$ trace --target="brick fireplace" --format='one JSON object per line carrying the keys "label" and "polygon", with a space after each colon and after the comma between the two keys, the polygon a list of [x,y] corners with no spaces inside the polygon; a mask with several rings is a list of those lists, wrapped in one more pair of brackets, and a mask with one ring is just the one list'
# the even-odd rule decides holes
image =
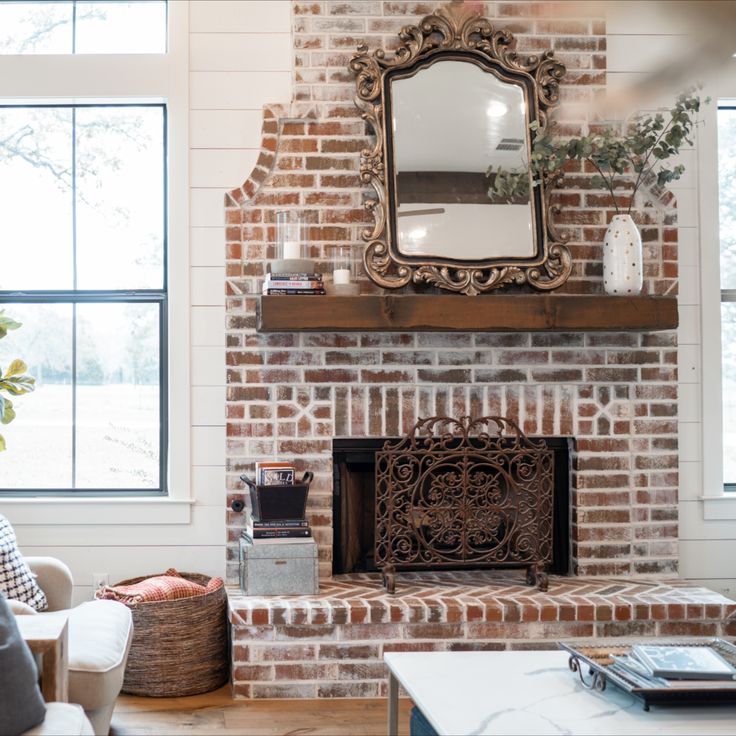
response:
{"label": "brick fireplace", "polygon": [[[232,598],[235,692],[244,697],[377,696],[383,672],[380,656],[390,647],[411,649],[503,647],[512,639],[542,643],[576,636],[725,633],[721,621],[733,610],[728,600],[707,591],[662,584],[677,575],[677,348],[675,332],[359,333],[256,332],[256,308],[268,260],[275,255],[275,212],[293,208],[310,213],[308,236],[312,256],[324,265],[327,246],[346,242],[362,249],[361,232],[371,218],[362,207],[365,193],[358,176],[360,150],[366,146],[365,126],[353,104],[354,84],[346,65],[358,43],[391,48],[401,27],[436,9],[436,2],[294,2],[294,101],[290,107],[270,107],[264,114],[262,150],[255,169],[241,187],[226,195],[227,283],[227,470],[229,501],[240,491],[239,474],[252,472],[256,460],[294,457],[298,469],[315,472],[307,510],[319,548],[321,592],[315,600]],[[495,415],[510,417],[529,435],[575,437],[571,479],[573,578],[551,580],[549,597],[505,579],[440,577],[408,583],[402,596],[389,601],[375,577],[332,580],[332,438],[399,436],[423,416]],[[605,29],[603,19],[560,16],[558,4],[532,4],[541,15],[530,16],[531,3],[475,3],[488,17],[517,35],[521,52],[552,48],[569,70],[561,86],[561,131],[579,132],[587,107],[605,87]],[[601,293],[602,238],[612,211],[605,209],[602,193],[590,187],[591,171],[571,169],[557,200],[565,209],[557,220],[569,235],[575,270],[562,293]],[[674,294],[677,288],[677,231],[672,214],[660,219],[644,210],[636,213],[645,243],[645,294]],[[228,512],[228,580],[235,584],[242,516]],[[625,584],[609,579],[635,576]],[[377,290],[365,280],[363,293]]]}
{"label": "brick fireplace", "polygon": [[[324,264],[325,248],[341,242],[362,249],[361,231],[371,218],[362,207],[366,190],[358,179],[359,151],[367,145],[365,126],[353,104],[354,82],[346,66],[357,44],[391,47],[399,29],[439,7],[437,3],[385,2],[331,3],[294,3],[295,100],[291,107],[265,110],[262,153],[247,182],[226,196],[227,278],[228,486],[231,493],[240,490],[238,475],[251,470],[255,461],[276,456],[295,457],[299,466],[316,472],[309,507],[324,576],[330,575],[332,467],[330,457],[332,438],[404,435],[420,416],[498,414],[517,420],[525,434],[574,436],[578,443],[573,469],[573,554],[578,574],[674,574],[677,570],[677,434],[676,333],[399,333],[261,334],[255,331],[258,296],[269,258],[275,255],[275,212],[292,207],[308,213],[311,254]],[[521,52],[552,48],[569,69],[561,87],[562,104],[555,115],[569,132],[580,128],[581,104],[592,101],[605,85],[605,29],[602,19],[552,16],[529,16],[531,3],[488,3],[485,12],[516,34]],[[558,199],[565,208],[559,219],[570,238],[574,274],[561,290],[566,293],[601,292],[601,244],[605,227],[613,212],[602,207],[602,193],[589,188],[590,172],[572,171]],[[645,244],[645,293],[662,294],[676,291],[677,229],[669,219],[659,223],[645,211],[638,213]],[[229,578],[235,580],[240,516],[229,517]],[[377,291],[367,280],[363,292]]]}

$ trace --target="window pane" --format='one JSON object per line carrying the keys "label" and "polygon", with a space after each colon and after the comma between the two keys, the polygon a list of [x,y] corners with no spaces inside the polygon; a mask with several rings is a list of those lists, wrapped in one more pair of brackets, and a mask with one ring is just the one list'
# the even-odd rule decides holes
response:
{"label": "window pane", "polygon": [[155,304],[80,304],[77,308],[78,321],[77,338],[78,364],[77,383],[77,489],[112,488],[138,488],[155,489],[159,487],[159,306]]}
{"label": "window pane", "polygon": [[724,442],[724,483],[736,484],[736,303],[722,303],[722,361],[723,383],[723,420]]}
{"label": "window pane", "polygon": [[721,289],[736,289],[736,109],[722,108],[718,110],[718,146],[719,192],[720,246],[721,258]]}
{"label": "window pane", "polygon": [[0,342],[0,365],[5,369],[11,360],[19,358],[27,363],[30,374],[36,378],[36,390],[28,394],[12,398],[17,417],[9,424],[1,427],[0,431],[6,439],[7,450],[0,454],[0,488],[19,489],[70,488],[72,481],[72,307],[68,304],[41,305],[37,304],[4,304],[5,314],[23,324],[18,330],[11,331]]}
{"label": "window pane", "polygon": [[146,289],[163,287],[164,189],[164,172],[163,107],[100,107],[78,108],[76,122],[77,168],[77,287],[81,289]]}
{"label": "window pane", "polygon": [[166,53],[166,20],[167,11],[166,2],[155,0],[138,0],[134,2],[77,2],[76,53]]}
{"label": "window pane", "polygon": [[73,2],[25,2],[3,1],[0,5],[0,54],[64,54],[73,52]]}
{"label": "window pane", "polygon": [[88,54],[165,53],[167,42],[167,3],[163,0],[135,0],[131,2],[102,1],[98,2],[76,2],[65,0],[54,2],[17,2],[13,0],[0,0],[0,54]]}
{"label": "window pane", "polygon": [[72,136],[72,111],[67,108],[17,108],[0,108],[0,242],[4,256],[0,273],[0,290],[68,289],[73,287],[72,212],[73,193]]}

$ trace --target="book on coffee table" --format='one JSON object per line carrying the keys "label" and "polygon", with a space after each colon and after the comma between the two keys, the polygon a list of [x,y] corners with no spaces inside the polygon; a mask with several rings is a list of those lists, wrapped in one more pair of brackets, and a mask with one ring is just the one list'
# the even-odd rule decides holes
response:
{"label": "book on coffee table", "polygon": [[634,645],[630,655],[643,665],[652,677],[668,679],[697,680],[736,680],[736,670],[712,648],[704,647],[664,645]]}

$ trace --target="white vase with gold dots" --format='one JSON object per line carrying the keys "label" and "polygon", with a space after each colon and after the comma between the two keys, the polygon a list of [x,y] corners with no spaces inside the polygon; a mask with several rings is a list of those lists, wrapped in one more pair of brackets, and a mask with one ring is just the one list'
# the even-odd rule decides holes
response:
{"label": "white vase with gold dots", "polygon": [[643,284],[643,265],[641,237],[638,228],[629,214],[616,214],[612,219],[605,234],[603,246],[603,278],[604,290],[607,294],[620,295],[635,295],[641,292]]}

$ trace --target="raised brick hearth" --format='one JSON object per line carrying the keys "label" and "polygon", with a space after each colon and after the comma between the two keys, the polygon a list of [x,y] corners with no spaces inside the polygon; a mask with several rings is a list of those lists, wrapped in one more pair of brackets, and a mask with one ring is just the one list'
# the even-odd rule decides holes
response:
{"label": "raised brick hearth", "polygon": [[386,671],[381,659],[386,651],[434,651],[495,649],[556,648],[556,641],[596,637],[647,637],[736,636],[736,604],[715,592],[674,582],[662,583],[610,578],[551,578],[547,594],[519,583],[520,572],[509,573],[479,572],[402,574],[395,596],[384,593],[377,574],[348,575],[321,582],[320,595],[292,597],[246,597],[230,592],[230,619],[233,629],[233,692],[243,698],[294,697],[368,697],[385,695]]}

